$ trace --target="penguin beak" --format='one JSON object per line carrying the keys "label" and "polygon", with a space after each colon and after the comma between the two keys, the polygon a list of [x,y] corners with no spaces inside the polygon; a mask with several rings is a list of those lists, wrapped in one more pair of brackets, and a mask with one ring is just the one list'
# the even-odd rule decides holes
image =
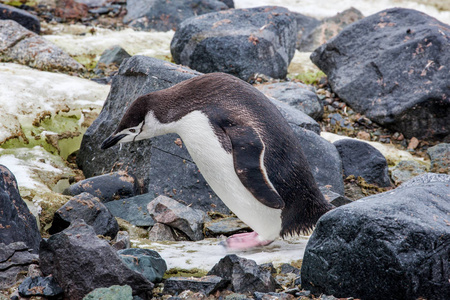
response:
{"label": "penguin beak", "polygon": [[119,135],[112,135],[106,139],[105,139],[101,145],[101,149],[104,150],[109,148],[117,144],[120,140],[126,136],[128,135],[124,134],[121,134]]}

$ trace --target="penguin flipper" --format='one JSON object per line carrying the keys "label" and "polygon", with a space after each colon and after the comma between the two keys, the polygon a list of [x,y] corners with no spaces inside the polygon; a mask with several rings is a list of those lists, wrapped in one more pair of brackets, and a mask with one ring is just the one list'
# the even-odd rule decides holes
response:
{"label": "penguin flipper", "polygon": [[225,132],[230,139],[232,146],[232,152],[234,163],[234,168],[238,177],[244,186],[252,193],[255,198],[263,204],[271,208],[278,209],[284,208],[285,204],[278,193],[273,186],[268,177],[264,164],[264,159],[265,145],[253,128],[246,126],[232,126],[234,127],[223,128]]}

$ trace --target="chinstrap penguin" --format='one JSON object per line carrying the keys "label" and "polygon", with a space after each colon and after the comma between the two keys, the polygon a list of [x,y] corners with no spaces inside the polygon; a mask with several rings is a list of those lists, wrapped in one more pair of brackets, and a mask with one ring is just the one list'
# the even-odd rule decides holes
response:
{"label": "chinstrap penguin", "polygon": [[220,73],[213,73],[196,77],[182,82],[170,88],[154,92],[137,98],[128,108],[114,133],[102,143],[101,148],[106,149],[120,143],[136,141],[170,133],[178,133],[205,179],[222,201],[244,222],[255,232],[234,235],[225,240],[228,249],[245,249],[268,244],[277,238],[307,232],[312,229],[320,216],[330,210],[332,206],[326,201],[317,186],[301,148],[301,142],[278,110],[264,95],[251,85],[231,75]]}

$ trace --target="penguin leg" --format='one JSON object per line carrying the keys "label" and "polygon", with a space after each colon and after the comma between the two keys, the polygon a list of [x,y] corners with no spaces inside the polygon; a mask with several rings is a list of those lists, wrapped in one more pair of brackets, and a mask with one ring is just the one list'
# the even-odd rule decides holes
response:
{"label": "penguin leg", "polygon": [[237,234],[230,236],[225,242],[225,247],[229,250],[244,250],[253,248],[261,246],[265,246],[270,244],[274,241],[272,240],[262,240],[258,234],[259,233],[253,232],[248,232],[250,233],[245,233]]}

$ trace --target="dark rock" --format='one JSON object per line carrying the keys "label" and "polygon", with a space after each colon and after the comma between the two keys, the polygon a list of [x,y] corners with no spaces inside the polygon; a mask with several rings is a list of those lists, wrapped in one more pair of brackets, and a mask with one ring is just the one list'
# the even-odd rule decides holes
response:
{"label": "dark rock", "polygon": [[360,176],[369,184],[375,184],[381,187],[387,187],[391,186],[390,179],[388,173],[388,166],[386,158],[375,148],[368,143],[352,139],[342,139],[333,143],[341,156],[344,174],[344,178],[354,174],[356,178]]}
{"label": "dark rock", "polygon": [[257,265],[255,261],[239,257],[233,254],[232,255],[228,255],[223,258],[209,271],[207,275],[216,275],[230,281],[233,292],[244,293],[248,292],[252,293],[256,291],[267,293],[268,292],[273,292],[277,287],[277,283],[271,275],[270,271]]}
{"label": "dark rock", "polygon": [[312,17],[306,16],[302,14],[294,12],[293,13],[296,19],[297,27],[297,34],[296,49],[300,49],[301,44],[306,38],[316,27],[320,25],[320,21]]}
{"label": "dark rock", "polygon": [[301,141],[303,151],[316,181],[320,187],[324,187],[340,195],[344,195],[344,187],[342,171],[342,162],[339,153],[334,145],[313,132],[299,127],[295,128],[293,127],[294,131]]}
{"label": "dark rock", "polygon": [[317,134],[320,134],[320,125],[312,118],[302,111],[295,108],[283,102],[273,98],[269,97],[268,98],[277,108],[290,125],[290,126],[294,128],[299,127],[312,131]]}
{"label": "dark rock", "polygon": [[284,8],[267,6],[254,8],[229,10],[224,12],[212,13],[186,20],[180,25],[171,42],[171,51],[174,61],[179,64],[185,65],[204,73],[219,72],[229,73],[247,81],[256,74],[263,74],[275,78],[285,78],[289,64],[293,57],[295,50],[297,24],[294,15],[288,10]]}
{"label": "dark rock", "polygon": [[59,48],[52,44],[42,37],[28,30],[12,20],[0,20],[0,60],[5,61],[10,61],[43,70],[76,71],[83,71],[84,67]]}
{"label": "dark rock", "polygon": [[20,296],[24,297],[39,296],[43,296],[52,299],[62,296],[63,292],[62,288],[58,284],[52,276],[45,277],[27,277],[20,285],[18,289]]}
{"label": "dark rock", "polygon": [[227,4],[217,0],[195,0],[191,1],[177,0],[171,0],[169,6],[165,0],[146,1],[134,0],[127,0],[127,14],[124,18],[124,22],[135,28],[143,30],[152,30],[161,31],[178,30],[180,23],[189,18],[199,15],[222,10],[227,10],[228,8]]}
{"label": "dark rock", "polygon": [[161,258],[158,252],[150,249],[129,248],[117,252],[120,256],[124,263],[132,270],[142,274],[146,278],[150,281],[156,283],[161,282],[164,274],[167,270],[167,266],[165,260]]}
{"label": "dark rock", "polygon": [[236,217],[230,217],[228,218],[220,219],[211,221],[206,223],[204,227],[207,234],[214,236],[222,235],[229,236],[236,233],[244,231],[251,231],[251,229],[244,223]]}
{"label": "dark rock", "polygon": [[114,285],[107,288],[98,288],[94,290],[88,294],[82,299],[85,300],[130,300],[134,299],[132,295],[132,291],[131,287],[127,285],[122,286],[116,285]]}
{"label": "dark rock", "polygon": [[306,248],[301,271],[302,281],[302,288],[309,290],[314,294],[320,293],[331,294],[337,297],[352,297],[366,299],[416,299],[420,297],[428,299],[450,299],[450,270],[448,258],[450,251],[450,230],[448,216],[450,209],[450,176],[441,174],[427,174],[408,181],[394,190],[365,198],[335,209],[326,214],[319,220]]}
{"label": "dark rock", "polygon": [[327,201],[336,207],[344,205],[352,202],[353,201],[349,199],[343,195],[338,194],[330,190],[325,186],[321,186],[320,189],[323,195]]}
{"label": "dark rock", "polygon": [[392,8],[367,17],[346,27],[340,34],[314,51],[310,59],[326,73],[333,91],[356,111],[365,115],[374,121],[395,131],[401,132],[406,138],[431,139],[445,138],[450,132],[450,104],[448,78],[448,67],[450,63],[450,44],[448,40],[449,25],[442,23],[423,13],[414,10],[399,8]]}
{"label": "dark rock", "polygon": [[131,247],[131,245],[130,234],[126,231],[119,231],[116,236],[113,242],[112,246],[117,250],[121,250],[126,249]]}
{"label": "dark rock", "polygon": [[164,224],[160,223],[157,223],[150,229],[148,239],[151,241],[174,241],[176,240],[174,236],[173,230],[168,226]]}
{"label": "dark rock", "polygon": [[416,161],[400,161],[396,166],[392,168],[391,173],[391,177],[395,184],[397,185],[407,181],[417,176],[422,174],[427,173],[427,166]]}
{"label": "dark rock", "polygon": [[13,242],[6,245],[0,242],[0,290],[6,289],[14,285],[23,278],[27,270],[29,265],[38,263],[39,259],[38,255],[33,253],[24,242]]}
{"label": "dark rock", "polygon": [[316,94],[313,88],[298,82],[278,82],[280,83],[275,83],[259,85],[254,85],[257,88],[267,96],[272,97],[280,101],[288,104],[303,112],[314,119],[318,120],[322,118],[323,112],[323,106]]}
{"label": "dark rock", "polygon": [[114,216],[119,217],[123,219],[136,226],[147,227],[152,226],[156,223],[147,211],[147,206],[154,198],[148,194],[140,195],[125,199],[107,202],[105,205],[110,211]]}
{"label": "dark rock", "polygon": [[361,19],[364,17],[360,11],[352,7],[352,8],[346,10],[339,13],[335,16],[323,19],[320,23],[316,25],[313,29],[302,35],[298,41],[298,47],[299,51],[305,52],[309,52],[313,51],[320,46],[335,36],[340,32],[347,26],[352,23]]}
{"label": "dark rock", "polygon": [[206,218],[206,214],[198,210],[196,210],[173,199],[163,196],[159,196],[148,204],[147,209],[156,222],[162,223],[179,230],[186,234],[191,240],[196,241],[203,239],[203,225]]}
{"label": "dark rock", "polygon": [[450,143],[442,143],[428,149],[426,153],[430,156],[431,164],[430,171],[437,173],[445,173],[449,174],[450,172]]}
{"label": "dark rock", "polygon": [[210,275],[199,278],[191,277],[172,277],[167,279],[164,283],[164,292],[171,294],[177,294],[182,292],[188,290],[195,292],[202,292],[208,295],[217,291],[223,289],[228,285],[228,281],[218,276]]}
{"label": "dark rock", "polygon": [[31,31],[35,32],[36,34],[40,34],[40,23],[39,19],[35,16],[23,10],[7,5],[1,4],[0,2],[0,19],[7,19],[14,20],[22,26]]}
{"label": "dark rock", "polygon": [[290,294],[282,293],[276,293],[272,292],[268,293],[255,292],[254,295],[256,300],[289,300],[294,299],[294,296]]}
{"label": "dark rock", "polygon": [[6,245],[16,242],[24,242],[27,246],[27,248],[31,248],[34,254],[39,252],[39,245],[41,238],[36,219],[27,206],[21,197],[19,193],[17,182],[15,177],[7,167],[0,165],[0,242]]}
{"label": "dark rock", "polygon": [[289,264],[285,263],[280,266],[280,272],[281,274],[285,274],[292,273],[296,275],[300,275],[300,270],[297,268],[296,268]]}
{"label": "dark rock", "polygon": [[88,193],[83,193],[72,198],[64,205],[55,212],[51,228],[49,230],[49,234],[55,234],[69,227],[74,221],[83,219],[87,224],[93,227],[97,235],[107,236],[112,238],[113,240],[119,230],[119,226],[115,218],[105,206],[95,197]]}
{"label": "dark rock", "polygon": [[54,235],[47,239],[42,240],[40,250],[40,266],[44,275],[52,275],[62,287],[65,293],[65,297],[76,300],[81,299],[88,293],[96,288],[114,285],[129,285],[133,290],[133,295],[137,295],[145,299],[150,299],[153,287],[153,283],[149,282],[143,275],[129,269],[116,252],[106,241],[98,238],[93,228],[82,221],[74,221],[71,226],[61,232]]}
{"label": "dark rock", "polygon": [[74,0],[58,0],[56,4],[58,5],[55,9],[55,15],[65,21],[68,20],[79,20],[87,17],[88,11],[89,9],[87,5],[78,1]]}
{"label": "dark rock", "polygon": [[128,52],[118,45],[116,45],[104,51],[101,56],[94,70],[97,75],[106,73],[106,75],[110,75],[110,71],[115,71],[119,67],[123,60],[132,57]]}
{"label": "dark rock", "polygon": [[92,177],[78,182],[65,190],[62,194],[74,196],[86,192],[94,196],[99,198],[101,202],[105,202],[132,197],[138,194],[140,189],[138,181],[134,175],[123,171],[119,171],[99,176]]}

